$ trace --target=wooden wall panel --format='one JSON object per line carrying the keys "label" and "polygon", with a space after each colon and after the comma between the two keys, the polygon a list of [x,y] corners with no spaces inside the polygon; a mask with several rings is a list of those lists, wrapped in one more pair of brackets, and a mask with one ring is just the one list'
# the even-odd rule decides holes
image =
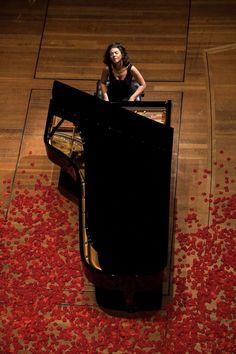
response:
{"label": "wooden wall panel", "polygon": [[103,55],[108,44],[117,40],[126,46],[132,61],[142,72],[147,80],[170,81],[183,81],[188,23],[189,5],[189,0],[182,0],[178,2],[171,0],[149,1],[133,0],[113,2],[91,0],[87,2],[80,0],[67,1],[55,0],[50,2],[45,30],[37,70],[37,78],[91,79],[96,81],[101,75]]}
{"label": "wooden wall panel", "polygon": [[0,3],[1,10],[0,11],[0,77],[5,78],[13,77],[18,78],[28,78],[34,76],[35,68],[37,61],[39,48],[43,29],[46,10],[47,0],[29,1],[20,0],[12,1],[7,1],[1,0]]}
{"label": "wooden wall panel", "polygon": [[185,82],[192,82],[192,84],[201,83],[205,85],[206,79],[204,65],[204,51],[211,48],[218,46],[231,44],[236,42],[236,2],[233,0],[220,1],[212,0],[202,0],[204,1],[192,0],[191,5],[189,28],[188,44],[185,77]]}

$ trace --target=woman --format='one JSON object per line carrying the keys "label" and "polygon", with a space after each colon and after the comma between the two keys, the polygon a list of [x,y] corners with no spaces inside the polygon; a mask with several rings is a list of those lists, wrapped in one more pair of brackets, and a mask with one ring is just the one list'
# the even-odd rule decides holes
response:
{"label": "woman", "polygon": [[[126,49],[119,43],[112,43],[107,47],[104,57],[104,62],[106,65],[102,72],[101,79],[101,88],[103,99],[106,101],[118,102],[121,101],[135,101],[138,96],[143,92],[146,86],[145,80],[137,68],[129,62],[129,58]],[[134,80],[140,85],[134,84]]]}

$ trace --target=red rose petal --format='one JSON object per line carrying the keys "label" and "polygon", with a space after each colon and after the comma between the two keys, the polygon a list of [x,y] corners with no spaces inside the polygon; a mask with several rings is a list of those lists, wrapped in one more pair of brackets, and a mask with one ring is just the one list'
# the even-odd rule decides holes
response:
{"label": "red rose petal", "polygon": [[[19,188],[12,200],[8,220],[0,218],[2,244],[4,249],[0,257],[6,267],[0,279],[0,290],[1,302],[0,307],[3,333],[1,337],[1,352],[6,353],[31,352],[40,353],[60,353],[67,352],[72,354],[85,353],[158,353],[233,353],[235,349],[235,332],[236,326],[232,316],[234,310],[235,258],[232,250],[235,245],[235,231],[231,225],[236,217],[236,194],[230,194],[229,187],[230,176],[225,182],[226,186],[216,194],[200,193],[207,203],[211,202],[209,224],[205,224],[205,219],[201,220],[202,213],[198,213],[198,204],[191,207],[184,218],[181,213],[175,213],[175,230],[176,244],[173,270],[174,295],[161,312],[154,312],[148,315],[139,313],[124,317],[118,317],[107,314],[97,307],[93,291],[85,278],[78,248],[78,216],[77,207],[59,195],[56,187],[50,185],[50,178],[43,173],[40,177],[34,176],[35,186],[30,190]],[[12,183],[5,178],[5,186]],[[232,166],[227,167],[228,172],[232,170]],[[210,171],[205,169],[204,173],[208,175]],[[190,197],[193,202],[197,196]]]}

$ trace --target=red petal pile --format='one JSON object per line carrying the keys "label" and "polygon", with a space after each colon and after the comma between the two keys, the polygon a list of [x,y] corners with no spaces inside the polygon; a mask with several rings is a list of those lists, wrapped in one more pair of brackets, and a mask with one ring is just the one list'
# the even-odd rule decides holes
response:
{"label": "red petal pile", "polygon": [[[210,206],[210,225],[201,226],[200,218],[193,205],[183,221],[176,218],[176,241],[174,275],[174,293],[170,302],[162,311],[150,313],[137,313],[129,317],[113,317],[101,311],[96,304],[93,288],[84,277],[79,251],[77,206],[60,195],[55,187],[50,184],[48,176],[28,176],[35,188],[29,190],[22,188],[20,182],[16,182],[17,189],[14,193],[7,218],[5,212],[6,203],[2,200],[0,221],[1,253],[0,303],[1,317],[0,353],[68,353],[72,354],[111,353],[156,353],[226,353],[231,354],[236,352],[235,341],[236,326],[235,315],[235,275],[236,259],[234,251],[236,244],[236,231],[233,227],[236,217],[236,195],[230,192],[234,182],[230,175],[231,166],[227,166],[224,183],[216,184],[214,193],[191,197],[191,203],[196,203],[199,197]],[[2,181],[4,199],[8,198],[11,191],[11,181],[8,177]],[[209,170],[199,171],[195,168],[194,172],[202,176],[201,187],[211,174]],[[180,231],[182,226],[191,227],[191,232]],[[227,158],[223,164],[232,164],[231,158]],[[214,165],[222,169],[222,163],[215,162]]]}

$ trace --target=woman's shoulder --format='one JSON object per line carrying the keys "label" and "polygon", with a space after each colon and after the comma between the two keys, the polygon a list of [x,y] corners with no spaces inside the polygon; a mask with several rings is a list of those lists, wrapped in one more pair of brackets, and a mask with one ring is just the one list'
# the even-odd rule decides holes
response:
{"label": "woman's shoulder", "polygon": [[126,67],[126,69],[128,73],[131,72],[132,72],[132,68],[133,66],[130,62]]}
{"label": "woman's shoulder", "polygon": [[133,72],[137,70],[136,66],[132,64],[130,64],[130,68],[131,72]]}
{"label": "woman's shoulder", "polygon": [[105,72],[109,72],[109,66],[105,65],[107,66],[104,66],[103,71]]}
{"label": "woman's shoulder", "polygon": [[132,74],[140,75],[140,72],[138,68],[134,65],[132,65],[130,70]]}

